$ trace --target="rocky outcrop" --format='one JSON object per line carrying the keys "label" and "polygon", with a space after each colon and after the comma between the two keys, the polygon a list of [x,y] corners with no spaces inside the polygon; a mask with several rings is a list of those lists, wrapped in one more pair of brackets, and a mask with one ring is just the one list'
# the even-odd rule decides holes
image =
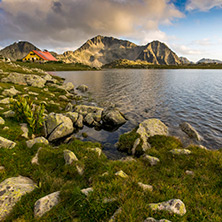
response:
{"label": "rocky outcrop", "polygon": [[37,137],[37,138],[30,140],[26,141],[27,146],[28,148],[32,148],[35,144],[40,143],[38,144],[43,144],[48,145],[49,144],[48,140],[43,137]]}
{"label": "rocky outcrop", "polygon": [[15,205],[21,198],[24,195],[31,192],[36,188],[36,184],[30,179],[26,177],[20,176],[16,177],[9,178],[0,183],[0,221],[2,221],[11,211]]}
{"label": "rocky outcrop", "polygon": [[104,110],[103,109],[102,116],[102,121],[104,126],[109,128],[116,127],[123,125],[127,121],[123,114],[117,109],[115,108],[108,108]]}
{"label": "rocky outcrop", "polygon": [[184,122],[180,124],[180,128],[191,138],[199,141],[201,140],[201,136],[199,134],[189,123],[185,122]]}
{"label": "rocky outcrop", "polygon": [[168,212],[173,214],[177,214],[181,216],[182,216],[186,213],[186,209],[184,203],[179,199],[171,199],[171,200],[164,202],[159,203],[155,203],[149,204],[150,208],[155,211],[157,210],[162,211],[168,211]]}
{"label": "rocky outcrop", "polygon": [[37,219],[37,217],[42,217],[45,213],[49,211],[55,206],[58,204],[59,204],[60,200],[59,195],[60,195],[60,191],[59,191],[52,193],[44,197],[43,197],[37,201],[36,202],[34,206],[34,215]]}
{"label": "rocky outcrop", "polygon": [[66,116],[62,114],[60,114],[50,113],[46,118],[44,123],[45,133],[45,134],[49,141],[53,141],[64,137],[69,135],[70,134],[74,131],[73,123],[71,119]]}
{"label": "rocky outcrop", "polygon": [[0,148],[12,149],[13,148],[16,146],[16,143],[12,141],[7,139],[0,136]]}
{"label": "rocky outcrop", "polygon": [[35,87],[42,88],[45,86],[46,80],[40,76],[38,75],[28,74],[10,73],[9,75],[1,80],[1,82],[12,83],[20,85],[26,85]]}
{"label": "rocky outcrop", "polygon": [[66,165],[69,165],[73,163],[71,162],[78,161],[78,159],[74,153],[72,151],[68,150],[64,150],[63,153],[64,153],[64,157]]}

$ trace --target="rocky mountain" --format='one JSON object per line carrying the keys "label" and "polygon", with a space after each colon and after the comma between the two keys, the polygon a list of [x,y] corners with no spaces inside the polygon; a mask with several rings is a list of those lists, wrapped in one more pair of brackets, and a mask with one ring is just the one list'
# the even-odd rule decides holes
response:
{"label": "rocky mountain", "polygon": [[0,55],[5,56],[3,57],[9,58],[13,61],[16,61],[17,59],[21,59],[29,53],[30,51],[35,50],[40,50],[37,47],[30,43],[26,41],[19,41],[21,42],[16,42],[11,45],[8,46],[1,50],[0,51]]}
{"label": "rocky mountain", "polygon": [[202,64],[200,63],[209,64],[207,63],[221,64],[222,62],[222,61],[213,59],[209,59],[203,58],[196,63],[198,64]]}
{"label": "rocky mountain", "polygon": [[66,51],[63,55],[56,57],[68,63],[77,62],[96,67],[100,67],[106,64],[108,64],[116,60],[125,59],[134,61],[139,60],[154,64],[160,64],[160,65],[164,64],[168,65],[169,64],[181,64],[181,61],[178,56],[163,43],[156,41],[151,42],[144,46],[140,46],[133,43],[129,41],[117,39],[112,37],[105,37],[99,35],[89,40],[78,49],[74,51]]}
{"label": "rocky mountain", "polygon": [[181,64],[192,64],[194,63],[190,61],[185,57],[180,57]]}

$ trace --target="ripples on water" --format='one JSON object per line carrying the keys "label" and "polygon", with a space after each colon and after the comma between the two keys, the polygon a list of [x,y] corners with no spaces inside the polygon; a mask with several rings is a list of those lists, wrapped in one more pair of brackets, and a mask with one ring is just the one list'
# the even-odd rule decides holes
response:
{"label": "ripples on water", "polygon": [[93,137],[103,143],[107,142],[113,144],[117,141],[120,134],[130,130],[137,124],[148,118],[158,118],[171,128],[171,133],[174,135],[184,134],[179,133],[178,126],[181,122],[186,121],[193,125],[204,138],[203,144],[212,149],[222,148],[222,70],[107,70],[105,71],[86,71],[64,72],[57,72],[56,74],[63,77],[68,81],[72,81],[75,85],[84,84],[88,85],[90,90],[98,103],[102,105],[108,102],[116,104],[120,108],[122,112],[126,113],[129,119],[128,123],[121,127],[118,131],[111,133],[102,131],[98,132],[94,132],[86,128],[85,130]]}

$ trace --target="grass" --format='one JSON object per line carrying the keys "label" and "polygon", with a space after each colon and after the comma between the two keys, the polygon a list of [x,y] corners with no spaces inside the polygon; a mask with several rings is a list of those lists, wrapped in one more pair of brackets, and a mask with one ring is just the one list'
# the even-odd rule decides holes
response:
{"label": "grass", "polygon": [[37,68],[41,69],[45,71],[73,71],[90,70],[97,70],[94,68],[90,67],[90,66],[79,63],[72,63],[68,64],[60,62],[54,62],[40,63],[22,62],[16,62],[16,64],[18,64],[28,68]]}
{"label": "grass", "polygon": [[[75,139],[72,143],[59,145],[55,144],[45,145],[37,144],[30,148],[26,146],[25,139],[21,137],[22,132],[19,123],[13,118],[5,118],[5,125],[0,125],[0,135],[16,142],[16,147],[11,150],[0,148],[0,165],[4,166],[5,170],[0,172],[0,182],[8,178],[20,175],[30,177],[37,185],[35,190],[21,198],[5,221],[55,221],[92,222],[107,221],[120,206],[123,210],[117,217],[116,222],[142,222],[148,217],[159,219],[165,218],[173,222],[181,221],[210,222],[222,222],[222,179],[221,175],[222,169],[222,151],[208,151],[191,145],[188,149],[193,153],[189,155],[172,155],[169,150],[184,147],[176,137],[156,136],[149,138],[150,147],[146,154],[157,157],[161,160],[156,166],[151,166],[141,158],[135,158],[136,162],[125,162],[118,160],[110,160],[103,154],[99,157],[97,153],[88,149],[102,146],[98,143],[85,142]],[[58,96],[65,93],[49,87],[49,93],[34,87],[29,87],[14,85],[17,90],[26,93],[31,91],[39,93],[39,96],[30,96],[38,104],[42,101],[53,100],[61,105],[57,106],[48,105],[46,109],[51,112],[63,112],[67,102],[60,101]],[[35,219],[33,211],[35,202],[40,198],[59,190],[61,191],[61,200],[59,204],[39,219]],[[155,212],[149,208],[149,204],[165,201],[175,198],[181,199],[185,204],[187,212],[183,217],[159,211]],[[79,161],[66,166],[63,154],[64,149],[73,150]],[[123,149],[133,143],[132,141],[138,136],[133,130],[127,138],[121,137],[120,141]],[[138,186],[138,182],[153,185],[153,191],[144,191]],[[39,153],[39,165],[32,165],[31,161],[40,146],[42,148]],[[80,192],[82,188],[93,187],[94,191],[87,197]],[[7,83],[0,83],[0,95],[5,88],[10,88],[13,84]],[[114,175],[118,170],[123,170],[129,177],[123,178]],[[76,167],[77,165],[84,168],[84,174],[79,176]],[[113,202],[104,203],[104,198],[115,198]],[[0,116],[8,109],[7,105],[3,105],[4,110],[0,110]],[[185,170],[192,170],[194,175],[187,175]],[[6,126],[10,128],[6,131],[2,129]],[[44,135],[42,131],[38,135]]]}

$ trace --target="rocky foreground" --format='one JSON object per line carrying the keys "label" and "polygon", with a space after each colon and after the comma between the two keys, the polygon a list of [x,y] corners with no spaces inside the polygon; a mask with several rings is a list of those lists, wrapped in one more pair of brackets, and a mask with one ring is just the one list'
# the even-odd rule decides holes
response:
{"label": "rocky foreground", "polygon": [[[82,85],[75,88],[72,83],[66,83],[61,79],[37,69],[27,69],[12,63],[8,64],[0,63],[0,180],[0,221],[136,221],[146,222],[189,221],[222,221],[222,195],[221,191],[222,151],[211,151],[200,145],[191,145],[185,148],[178,139],[169,136],[168,127],[158,119],[148,119],[141,123],[133,130],[120,136],[117,149],[128,154],[128,156],[119,160],[109,160],[103,152],[101,144],[81,141],[75,138],[76,132],[86,126],[93,127],[97,130],[102,129],[114,130],[127,121],[124,115],[114,107],[105,108],[83,105],[83,98],[89,87]],[[36,105],[44,104],[46,108],[44,114],[44,126],[41,130],[34,133],[26,122],[18,122],[10,105],[13,100],[18,100],[18,96],[31,98]],[[182,123],[181,128],[187,135],[195,140],[200,141],[201,137],[193,127],[187,123]]]}

